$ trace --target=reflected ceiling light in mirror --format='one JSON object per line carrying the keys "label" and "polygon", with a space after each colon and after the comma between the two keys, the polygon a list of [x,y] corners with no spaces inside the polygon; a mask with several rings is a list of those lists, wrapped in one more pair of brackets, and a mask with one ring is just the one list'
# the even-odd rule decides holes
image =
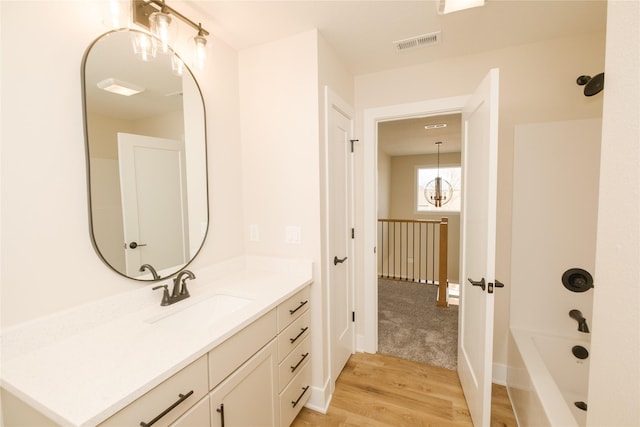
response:
{"label": "reflected ceiling light in mirror", "polygon": [[132,34],[132,39],[134,54],[143,61],[147,62],[155,59],[156,55],[156,45],[149,34],[144,33],[140,32],[136,32]]}
{"label": "reflected ceiling light in mirror", "polygon": [[484,0],[437,0],[437,10],[439,14],[446,14],[462,10],[476,7],[483,6],[485,2]]}
{"label": "reflected ceiling light in mirror", "polygon": [[444,123],[439,123],[437,124],[429,124],[424,126],[424,127],[426,130],[437,129],[446,128],[448,124]]}
{"label": "reflected ceiling light in mirror", "polygon": [[183,61],[177,55],[173,55],[171,58],[171,63],[173,75],[174,74],[178,76],[182,76],[184,74],[185,70],[185,65]]}
{"label": "reflected ceiling light in mirror", "polygon": [[131,96],[143,92],[145,89],[139,86],[126,82],[121,81],[113,78],[108,78],[98,82],[97,87],[103,90],[120,95],[127,96]]}

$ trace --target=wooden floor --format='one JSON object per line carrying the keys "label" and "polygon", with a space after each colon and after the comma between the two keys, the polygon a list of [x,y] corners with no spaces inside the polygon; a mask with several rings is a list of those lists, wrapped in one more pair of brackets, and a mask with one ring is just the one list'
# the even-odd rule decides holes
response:
{"label": "wooden floor", "polygon": [[[328,411],[326,415],[304,408],[292,424],[293,427],[318,426],[473,426],[456,371],[435,367],[378,354],[356,353],[351,357],[337,381],[336,388]],[[493,385],[491,426],[517,426],[505,387]]]}

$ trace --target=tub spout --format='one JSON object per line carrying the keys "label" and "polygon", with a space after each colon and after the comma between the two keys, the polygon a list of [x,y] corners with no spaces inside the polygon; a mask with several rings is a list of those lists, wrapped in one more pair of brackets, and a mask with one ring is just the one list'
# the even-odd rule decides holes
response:
{"label": "tub spout", "polygon": [[586,320],[582,314],[579,310],[574,309],[569,312],[569,316],[578,322],[578,331],[585,333],[589,333],[589,329]]}

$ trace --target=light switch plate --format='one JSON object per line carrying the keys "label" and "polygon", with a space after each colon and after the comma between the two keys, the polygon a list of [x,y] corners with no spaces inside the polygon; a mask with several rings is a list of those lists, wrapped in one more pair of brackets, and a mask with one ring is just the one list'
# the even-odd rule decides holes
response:
{"label": "light switch plate", "polygon": [[259,241],[259,228],[257,224],[250,224],[249,229],[249,241]]}
{"label": "light switch plate", "polygon": [[293,244],[301,244],[301,227],[299,226],[287,226],[285,230],[285,239],[286,243]]}

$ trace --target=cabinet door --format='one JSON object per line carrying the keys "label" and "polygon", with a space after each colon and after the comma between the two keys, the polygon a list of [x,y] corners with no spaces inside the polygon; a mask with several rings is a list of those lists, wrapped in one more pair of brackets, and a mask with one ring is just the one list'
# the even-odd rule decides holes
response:
{"label": "cabinet door", "polygon": [[279,424],[279,406],[277,402],[277,373],[276,340],[272,341],[244,364],[210,393],[210,399],[213,427],[245,427],[274,426]]}

